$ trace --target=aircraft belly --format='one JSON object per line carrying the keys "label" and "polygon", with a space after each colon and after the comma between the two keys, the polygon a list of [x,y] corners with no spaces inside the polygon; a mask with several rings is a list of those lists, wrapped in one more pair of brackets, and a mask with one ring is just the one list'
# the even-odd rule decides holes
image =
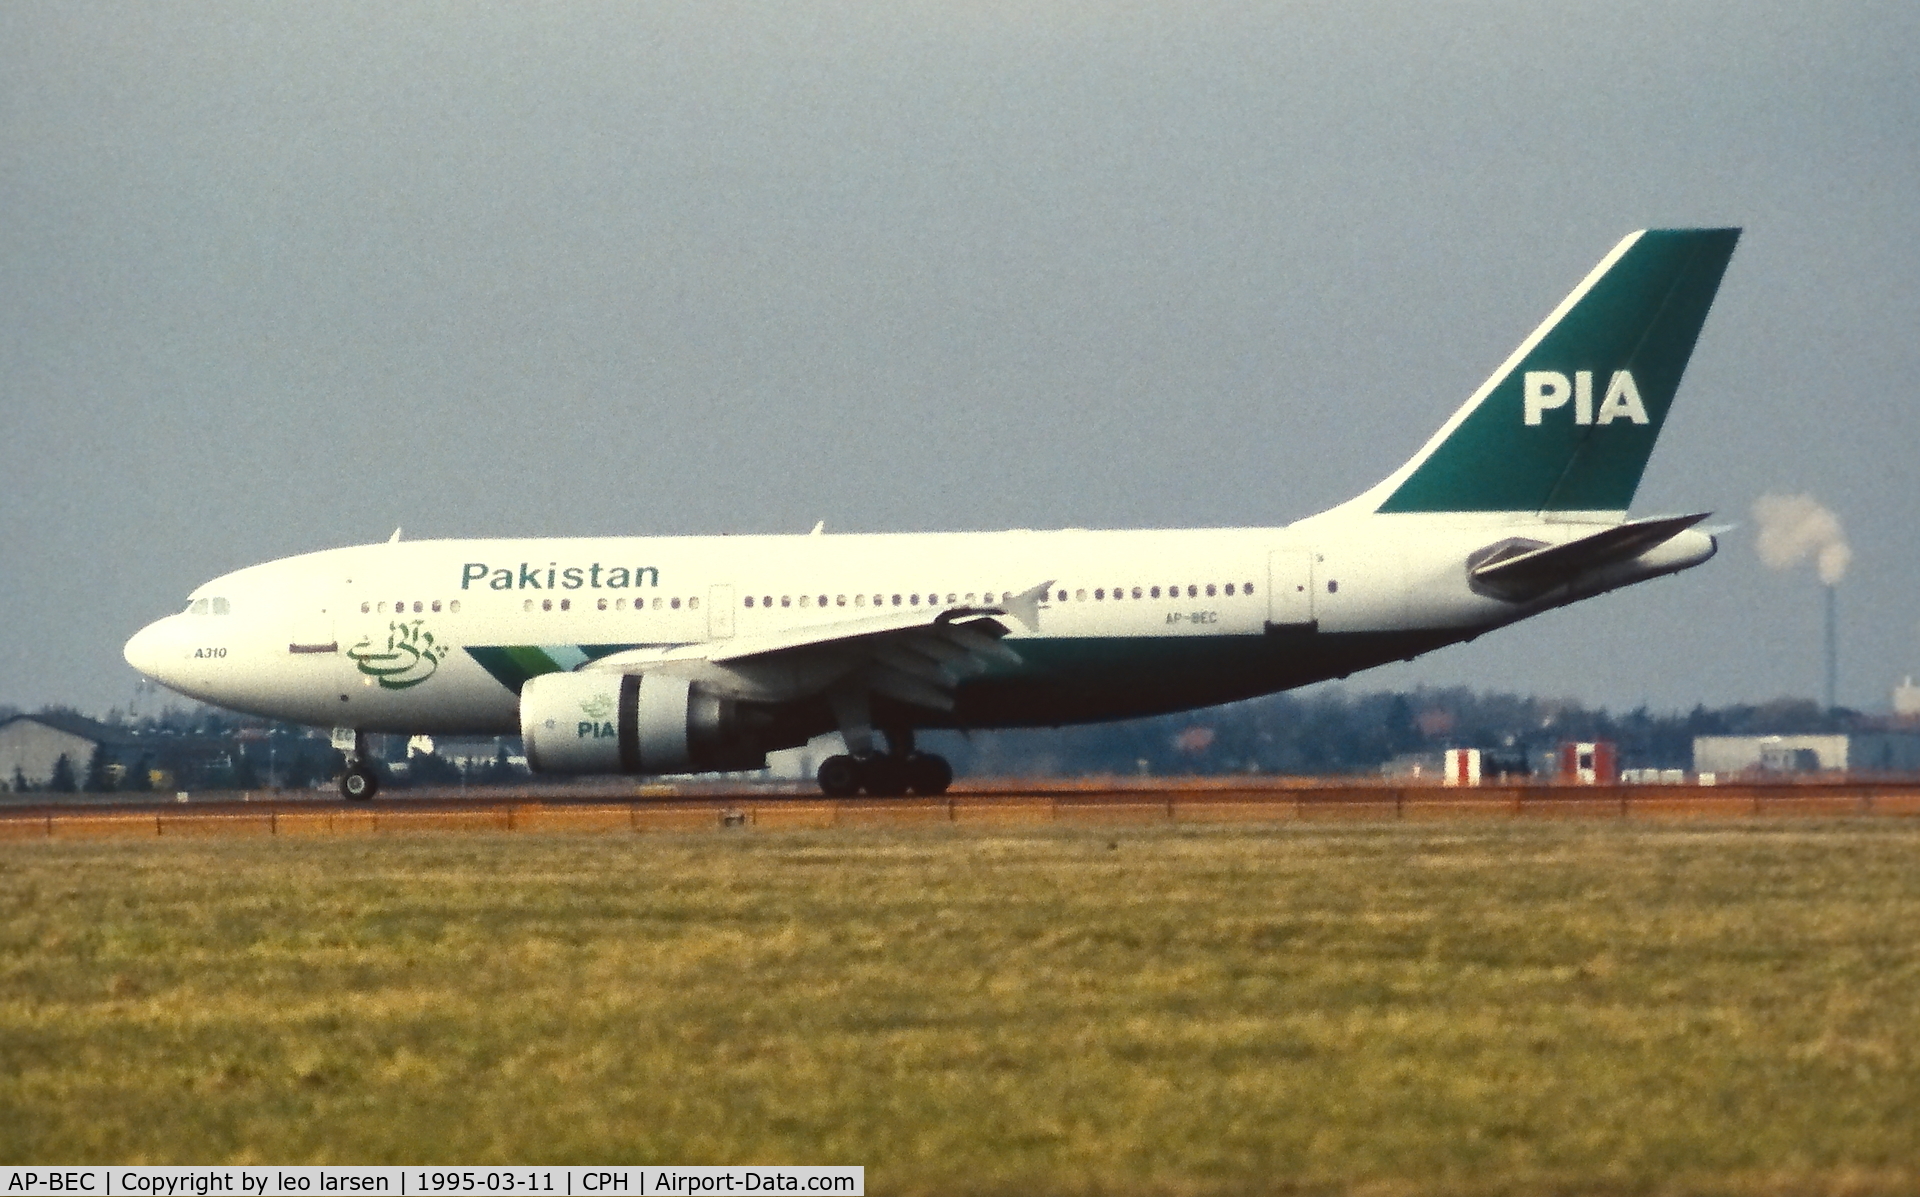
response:
{"label": "aircraft belly", "polygon": [[953,715],[940,723],[956,727],[1045,726],[1126,718],[1221,704],[1301,686],[1427,651],[1460,638],[1460,633],[1447,630],[1226,636],[1209,638],[1121,637],[1019,640],[1013,645],[1026,661],[1024,668],[962,683]]}

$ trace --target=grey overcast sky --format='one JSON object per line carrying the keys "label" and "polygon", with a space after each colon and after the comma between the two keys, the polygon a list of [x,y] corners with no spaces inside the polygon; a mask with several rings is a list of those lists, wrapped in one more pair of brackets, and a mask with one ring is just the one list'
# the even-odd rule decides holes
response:
{"label": "grey overcast sky", "polygon": [[1352,681],[1361,687],[1465,684],[1664,709],[1821,691],[1821,588],[1811,567],[1771,572],[1756,557],[1750,507],[1764,492],[1809,493],[1840,516],[1856,554],[1842,587],[1842,701],[1873,710],[1920,660],[1920,568],[1914,548],[1920,327],[1920,4],[1888,3],[1259,3],[780,1],[769,3],[10,3],[0,6],[0,703],[123,706],[134,682],[119,646],[206,578],[256,561],[339,544],[406,537],[838,530],[1277,524],[1345,499],[1403,461],[1619,237],[1636,226],[1738,224],[1746,230],[1635,506],[1642,514],[1711,508],[1742,525],[1707,566]]}

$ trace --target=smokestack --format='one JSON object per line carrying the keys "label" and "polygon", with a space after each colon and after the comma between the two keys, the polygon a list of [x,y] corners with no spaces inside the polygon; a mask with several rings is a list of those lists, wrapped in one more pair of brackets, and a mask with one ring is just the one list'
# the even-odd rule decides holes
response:
{"label": "smokestack", "polygon": [[1826,707],[1830,712],[1837,708],[1837,619],[1836,615],[1837,585],[1826,585],[1825,624],[1826,662]]}
{"label": "smokestack", "polygon": [[1825,591],[1826,706],[1830,710],[1837,706],[1837,587],[1851,563],[1852,552],[1837,516],[1809,495],[1767,494],[1754,501],[1753,516],[1760,529],[1755,544],[1762,561],[1771,568],[1784,571],[1812,558]]}

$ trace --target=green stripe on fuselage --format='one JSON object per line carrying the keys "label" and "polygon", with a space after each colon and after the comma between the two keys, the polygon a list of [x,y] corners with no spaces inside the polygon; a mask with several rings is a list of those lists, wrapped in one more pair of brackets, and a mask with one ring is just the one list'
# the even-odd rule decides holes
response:
{"label": "green stripe on fuselage", "polygon": [[567,661],[595,660],[629,649],[660,646],[632,644],[550,646],[466,646],[465,651],[499,683],[517,696],[527,680],[548,673],[564,671],[572,667]]}

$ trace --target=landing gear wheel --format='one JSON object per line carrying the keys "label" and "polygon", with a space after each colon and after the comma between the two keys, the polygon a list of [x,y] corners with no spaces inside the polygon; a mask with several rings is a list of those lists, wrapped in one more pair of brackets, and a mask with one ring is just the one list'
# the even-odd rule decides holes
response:
{"label": "landing gear wheel", "polygon": [[858,793],[862,784],[864,771],[857,759],[849,755],[839,754],[827,758],[818,767],[817,780],[821,790],[828,797],[852,797]]}
{"label": "landing gear wheel", "polygon": [[864,761],[865,778],[863,787],[868,795],[875,797],[898,797],[907,794],[910,778],[906,763],[903,759],[891,756],[876,756]]}
{"label": "landing gear wheel", "polygon": [[915,794],[929,797],[945,794],[953,779],[953,772],[949,763],[940,755],[916,752],[906,758],[904,763],[909,789]]}
{"label": "landing gear wheel", "polygon": [[340,792],[345,799],[352,801],[364,801],[372,799],[380,788],[377,775],[370,767],[358,763],[348,768],[341,776],[339,783]]}

